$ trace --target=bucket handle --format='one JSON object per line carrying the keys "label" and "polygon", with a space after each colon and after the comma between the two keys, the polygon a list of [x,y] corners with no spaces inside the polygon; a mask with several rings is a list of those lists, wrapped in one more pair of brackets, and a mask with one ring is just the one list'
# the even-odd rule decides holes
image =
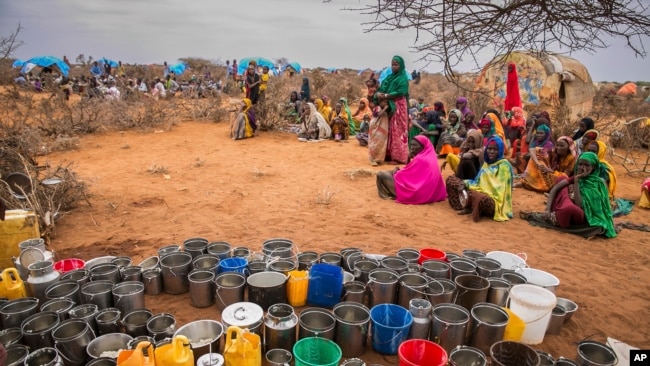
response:
{"label": "bucket handle", "polygon": [[524,260],[524,262],[526,262],[528,258],[526,253],[524,252],[522,252],[514,254]]}

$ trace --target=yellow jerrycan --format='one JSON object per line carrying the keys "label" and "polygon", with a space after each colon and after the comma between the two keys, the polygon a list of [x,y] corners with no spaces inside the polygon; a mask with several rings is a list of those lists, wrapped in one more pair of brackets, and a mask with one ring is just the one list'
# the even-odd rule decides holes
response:
{"label": "yellow jerrycan", "polygon": [[6,268],[0,275],[0,296],[11,300],[26,297],[26,291],[24,283],[21,278],[16,268]]}
{"label": "yellow jerrycan", "polygon": [[[117,363],[118,366],[154,366],[156,365],[154,353],[154,346],[148,341],[139,342],[134,350],[123,350],[118,354]],[[145,350],[146,350],[147,355],[144,354]]]}
{"label": "yellow jerrycan", "polygon": [[157,366],[194,366],[194,357],[193,352],[190,347],[189,339],[185,336],[181,335],[177,335],[172,338],[172,343],[164,345],[155,349],[155,360]]}
{"label": "yellow jerrycan", "polygon": [[227,329],[226,336],[226,343],[224,351],[225,366],[262,366],[262,348],[260,336],[254,333],[249,332],[248,329],[242,329],[236,326],[231,326]]}

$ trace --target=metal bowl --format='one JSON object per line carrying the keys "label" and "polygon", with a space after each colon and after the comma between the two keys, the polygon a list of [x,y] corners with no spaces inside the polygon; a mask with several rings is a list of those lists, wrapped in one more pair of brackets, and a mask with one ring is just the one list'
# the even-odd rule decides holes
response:
{"label": "metal bowl", "polygon": [[[109,334],[103,335],[96,338],[89,343],[86,350],[87,354],[92,358],[107,357],[116,359],[119,350],[128,350],[129,342],[134,338],[126,334],[120,333],[111,333]],[[104,354],[105,352],[109,353],[114,351],[115,355]]]}
{"label": "metal bowl", "polygon": [[557,305],[564,307],[566,311],[566,315],[564,319],[564,323],[568,322],[570,319],[578,309],[579,308],[578,304],[571,300],[566,298],[558,297],[556,298],[557,302]]}
{"label": "metal bowl", "polygon": [[[194,354],[195,360],[205,354],[212,353],[220,353],[220,343],[221,337],[224,331],[223,325],[220,322],[212,320],[199,320],[197,321],[191,322],[177,329],[173,336],[181,335],[186,336],[189,340]],[[210,339],[213,341],[205,345],[205,341]]]}
{"label": "metal bowl", "polygon": [[113,259],[117,257],[114,256],[101,256],[103,257],[99,257],[91,259],[87,261],[86,260],[85,267],[83,267],[89,271],[90,271],[96,266],[102,264],[110,264]]}

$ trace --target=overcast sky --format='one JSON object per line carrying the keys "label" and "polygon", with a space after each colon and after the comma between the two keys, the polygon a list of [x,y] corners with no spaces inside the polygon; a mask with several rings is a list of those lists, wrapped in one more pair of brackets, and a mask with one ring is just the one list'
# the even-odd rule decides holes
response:
{"label": "overcast sky", "polygon": [[[217,60],[259,56],[274,59],[285,57],[306,67],[367,68],[379,69],[390,64],[391,57],[396,54],[404,56],[408,70],[424,68],[424,64],[415,62],[419,57],[410,50],[415,40],[413,32],[405,31],[364,33],[361,23],[368,19],[356,12],[340,10],[344,5],[359,5],[359,0],[336,0],[326,5],[320,0],[53,0],[0,0],[0,36],[7,36],[19,23],[24,28],[19,37],[25,44],[16,52],[15,57],[25,59],[38,55],[67,56],[73,63],[78,54],[91,55],[96,59],[104,57],[129,63],[176,63],[179,57],[196,57]],[[597,55],[579,54],[571,55],[584,63],[595,81],[650,80],[650,59],[635,58],[632,52],[619,43],[599,51]],[[432,64],[423,69],[430,72],[441,72],[443,66]],[[467,67],[464,71],[474,71]]]}

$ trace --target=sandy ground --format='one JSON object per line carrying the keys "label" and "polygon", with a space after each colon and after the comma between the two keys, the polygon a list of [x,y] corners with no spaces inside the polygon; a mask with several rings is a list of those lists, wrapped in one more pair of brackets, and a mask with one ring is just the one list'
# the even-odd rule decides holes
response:
{"label": "sandy ground", "polygon": [[[289,238],[303,251],[335,251],[347,247],[359,247],[368,253],[391,254],[404,247],[418,248],[431,247],[459,253],[464,249],[499,250],[527,254],[529,266],[553,273],[562,281],[556,295],[576,300],[580,308],[571,321],[564,326],[560,335],[548,336],[538,348],[558,357],[576,358],[576,343],[588,337],[603,342],[609,336],[642,348],[650,348],[650,256],[647,250],[650,239],[648,233],[626,230],[613,240],[596,239],[588,241],[574,236],[530,226],[519,218],[501,224],[487,219],[476,224],[467,216],[458,216],[446,202],[420,206],[408,206],[382,200],[377,196],[374,176],[350,175],[355,170],[363,169],[376,171],[393,167],[369,167],[365,149],[353,141],[346,143],[299,143],[293,135],[277,132],[263,132],[253,139],[233,141],[227,137],[228,123],[204,123],[184,122],[168,131],[147,133],[127,132],[83,137],[79,150],[52,154],[41,159],[40,163],[74,162],[73,167],[90,186],[90,207],[85,202],[57,223],[57,236],[51,243],[59,258],[76,257],[87,259],[107,255],[128,255],[136,263],[156,253],[158,248],[194,237],[203,237],[211,241],[221,240],[259,252],[265,239],[279,237]],[[146,304],[154,313],[165,312],[174,314],[179,325],[199,319],[221,319],[216,307],[197,309],[190,306],[189,295],[146,297]],[[521,209],[543,209],[544,196],[517,188],[514,194],[515,217]],[[619,174],[618,197],[638,199],[641,179],[624,176],[622,167],[617,167]],[[393,365],[398,363],[397,356],[380,356],[369,348],[362,358],[370,363]],[[637,208],[625,219],[640,223],[650,223],[650,212]]]}

